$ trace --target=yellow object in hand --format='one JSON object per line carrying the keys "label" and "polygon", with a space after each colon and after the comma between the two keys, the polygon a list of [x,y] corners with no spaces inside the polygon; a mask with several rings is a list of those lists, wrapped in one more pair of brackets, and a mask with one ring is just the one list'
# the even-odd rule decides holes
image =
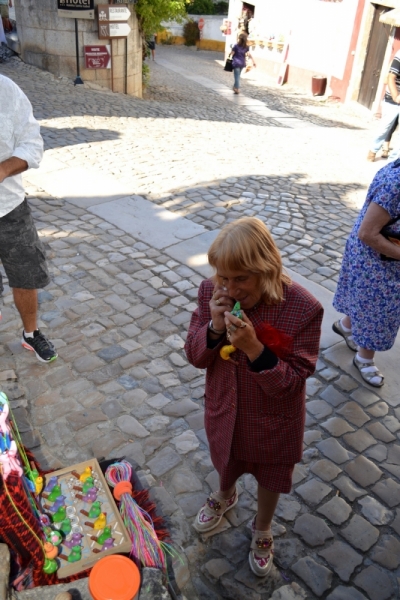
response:
{"label": "yellow object in hand", "polygon": [[222,347],[220,351],[220,355],[222,359],[227,360],[231,357],[230,356],[236,349],[237,348],[232,345],[226,345]]}

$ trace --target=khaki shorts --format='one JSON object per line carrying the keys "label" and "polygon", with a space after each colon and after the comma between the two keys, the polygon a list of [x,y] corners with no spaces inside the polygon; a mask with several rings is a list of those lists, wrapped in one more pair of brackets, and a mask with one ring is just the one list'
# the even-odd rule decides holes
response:
{"label": "khaki shorts", "polygon": [[7,5],[0,5],[0,16],[2,17],[9,18],[9,9]]}

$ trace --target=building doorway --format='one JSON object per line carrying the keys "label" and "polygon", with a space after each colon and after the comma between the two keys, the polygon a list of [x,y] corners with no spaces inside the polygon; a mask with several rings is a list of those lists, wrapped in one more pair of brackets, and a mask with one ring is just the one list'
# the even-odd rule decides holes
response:
{"label": "building doorway", "polygon": [[372,24],[360,87],[358,102],[370,110],[376,98],[380,76],[390,34],[391,26],[380,22],[379,19],[382,13],[386,12],[388,8],[378,5],[373,5],[374,11]]}

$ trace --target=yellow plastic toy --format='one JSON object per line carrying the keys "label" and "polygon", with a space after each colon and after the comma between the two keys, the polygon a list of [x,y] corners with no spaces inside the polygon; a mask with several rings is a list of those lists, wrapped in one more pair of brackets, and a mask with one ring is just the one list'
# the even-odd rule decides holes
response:
{"label": "yellow plastic toy", "polygon": [[84,471],[82,473],[79,478],[79,480],[83,483],[85,482],[87,478],[92,476],[92,471],[91,467],[86,467]]}
{"label": "yellow plastic toy", "polygon": [[106,514],[102,512],[93,524],[93,528],[96,530],[101,530],[105,528],[106,527],[107,519]]}
{"label": "yellow plastic toy", "polygon": [[44,482],[42,477],[40,476],[38,476],[35,480],[34,485],[35,483],[35,491],[36,495],[39,495],[41,492],[42,491]]}

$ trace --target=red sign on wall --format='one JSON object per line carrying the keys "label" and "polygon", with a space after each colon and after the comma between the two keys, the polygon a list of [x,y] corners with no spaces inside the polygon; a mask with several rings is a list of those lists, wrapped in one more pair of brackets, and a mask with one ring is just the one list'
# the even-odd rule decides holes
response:
{"label": "red sign on wall", "polygon": [[98,46],[84,46],[85,68],[90,69],[102,69],[111,68],[111,60],[110,45],[100,45]]}

